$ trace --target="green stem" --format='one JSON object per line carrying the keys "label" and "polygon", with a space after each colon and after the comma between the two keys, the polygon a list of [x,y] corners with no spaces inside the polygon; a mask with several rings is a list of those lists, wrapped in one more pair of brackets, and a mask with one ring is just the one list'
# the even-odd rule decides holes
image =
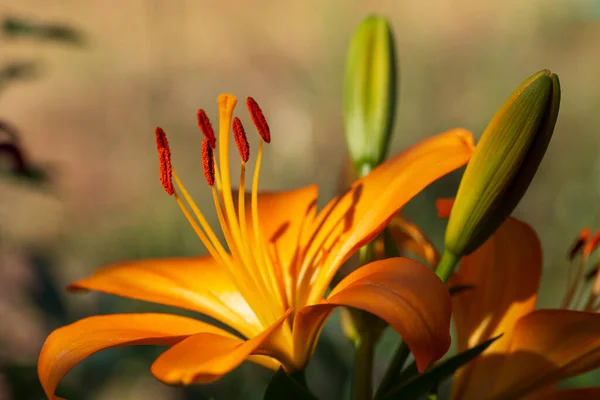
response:
{"label": "green stem", "polygon": [[402,338],[392,358],[384,376],[374,398],[376,400],[382,399],[392,386],[402,369],[407,359],[410,354],[410,350]]}
{"label": "green stem", "polygon": [[359,251],[359,256],[360,264],[361,266],[365,265],[369,263],[373,260],[373,255],[374,247],[373,242],[371,242],[366,245],[360,248]]}
{"label": "green stem", "polygon": [[354,400],[370,400],[372,397],[372,375],[374,356],[375,345],[376,341],[373,340],[373,336],[367,332],[363,332],[355,344],[354,388]]}
{"label": "green stem", "polygon": [[436,273],[445,284],[448,281],[460,259],[460,257],[455,255],[449,251],[445,250],[435,271]]}

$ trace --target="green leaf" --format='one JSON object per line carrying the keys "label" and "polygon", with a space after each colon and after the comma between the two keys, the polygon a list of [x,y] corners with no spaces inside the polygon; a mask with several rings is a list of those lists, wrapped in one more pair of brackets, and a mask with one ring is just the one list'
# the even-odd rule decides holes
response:
{"label": "green leaf", "polygon": [[9,38],[29,37],[34,39],[58,42],[74,45],[84,45],[84,38],[82,33],[74,28],[64,24],[56,23],[43,23],[36,21],[13,17],[7,17],[2,21],[1,30],[4,35]]}
{"label": "green leaf", "polygon": [[[384,400],[411,399],[425,395],[432,391],[444,380],[450,376],[461,367],[472,360],[480,354],[496,340],[503,335],[499,335],[434,366],[434,367],[422,374],[415,374],[397,386],[391,389]],[[416,371],[416,366],[411,365],[407,368],[405,376],[412,372]]]}
{"label": "green leaf", "polygon": [[308,391],[308,389],[299,382],[304,380],[303,372],[295,374],[293,378],[280,368],[274,375],[267,388],[263,400],[279,400],[283,399],[288,400],[318,400],[315,396]]}

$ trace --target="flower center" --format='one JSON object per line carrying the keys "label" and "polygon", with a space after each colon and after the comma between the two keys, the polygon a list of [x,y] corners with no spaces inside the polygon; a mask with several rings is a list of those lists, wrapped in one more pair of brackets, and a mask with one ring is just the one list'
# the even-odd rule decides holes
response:
{"label": "flower center", "polygon": [[[184,215],[212,257],[228,272],[231,279],[252,309],[263,328],[277,320],[289,307],[283,278],[278,274],[261,236],[258,208],[258,185],[264,142],[270,143],[270,131],[264,115],[255,100],[249,97],[246,102],[251,117],[261,137],[252,182],[249,211],[246,207],[246,163],[249,159],[250,151],[244,128],[240,120],[236,117],[232,119],[237,100],[235,96],[228,94],[221,94],[218,99],[219,114],[218,161],[215,152],[217,145],[217,139],[207,115],[202,109],[197,112],[198,125],[205,137],[202,144],[202,157],[205,177],[212,191],[213,201],[225,242],[225,246],[211,228],[206,219],[187,191],[171,165],[169,145],[164,131],[160,127],[155,130],[160,165],[161,181],[166,192],[175,198]],[[229,163],[229,137],[231,129],[241,158],[240,183],[236,205],[231,185]]]}

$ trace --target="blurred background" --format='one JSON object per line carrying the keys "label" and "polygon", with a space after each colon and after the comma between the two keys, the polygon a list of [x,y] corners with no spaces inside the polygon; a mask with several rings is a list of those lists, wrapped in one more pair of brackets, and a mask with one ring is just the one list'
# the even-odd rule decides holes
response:
{"label": "blurred background", "polygon": [[[153,130],[159,124],[169,133],[174,164],[206,213],[216,221],[204,181],[200,156],[201,138],[194,116],[200,106],[216,121],[216,96],[222,92],[255,97],[266,114],[274,137],[265,154],[261,178],[262,189],[289,189],[312,183],[320,184],[320,205],[336,194],[346,161],[342,117],[342,84],[347,46],[355,27],[371,12],[389,17],[396,37],[401,68],[400,100],[392,153],[445,129],[461,126],[480,134],[496,110],[523,79],[545,67],[560,75],[563,93],[560,117],[545,160],[516,213],[539,231],[546,255],[540,305],[557,308],[564,293],[568,249],[582,227],[600,228],[600,52],[600,0],[508,0],[501,3],[472,0],[389,1],[307,0],[300,2],[251,1],[132,0],[115,3],[97,0],[80,1],[0,0],[2,24],[0,39],[0,135],[17,135],[29,166],[14,177],[7,173],[0,177],[0,399],[43,399],[35,368],[36,358],[49,331],[85,316],[101,313],[169,310],[165,307],[96,294],[66,294],[63,286],[105,264],[124,259],[200,254],[205,252],[172,199],[165,195],[159,181]],[[62,383],[58,393],[70,399],[259,399],[271,374],[257,366],[245,365],[213,385],[185,388],[169,387],[154,380],[148,367],[161,348],[131,347],[101,352],[74,369]],[[351,344],[342,339],[336,313],[328,324],[307,375],[311,385],[323,399],[342,399],[352,360]],[[454,194],[461,174],[455,173],[434,184],[407,206],[405,215],[416,222],[441,246],[444,223],[435,216],[434,199]],[[380,377],[398,337],[390,331],[381,342],[376,372]],[[593,383],[593,374],[570,381],[571,386]],[[243,122],[250,122],[246,113],[238,111]],[[13,164],[4,162],[3,171]]]}

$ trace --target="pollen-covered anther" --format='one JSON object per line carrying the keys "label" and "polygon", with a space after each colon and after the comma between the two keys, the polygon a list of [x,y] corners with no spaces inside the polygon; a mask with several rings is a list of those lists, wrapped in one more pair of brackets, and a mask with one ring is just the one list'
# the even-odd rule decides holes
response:
{"label": "pollen-covered anther", "polygon": [[169,196],[174,194],[174,189],[172,179],[172,169],[170,157],[171,157],[168,141],[165,133],[163,129],[158,126],[155,131],[156,140],[160,171],[160,179],[163,187]]}
{"label": "pollen-covered anther", "polygon": [[592,237],[586,242],[584,247],[583,248],[583,253],[584,257],[589,257],[600,245],[600,231],[599,231]]}
{"label": "pollen-covered anther", "polygon": [[213,149],[210,140],[207,136],[202,143],[202,158],[204,170],[204,174],[208,184],[211,186],[213,186],[215,182],[215,167]]}
{"label": "pollen-covered anther", "polygon": [[581,250],[584,246],[588,240],[591,233],[589,227],[588,229],[587,227],[582,229],[577,238],[571,247],[569,251],[569,260],[573,260],[575,257]]}
{"label": "pollen-covered anther", "polygon": [[203,109],[199,109],[197,113],[197,117],[198,125],[203,134],[209,141],[209,144],[213,150],[216,146],[216,137],[210,121],[208,117]]}
{"label": "pollen-covered anther", "polygon": [[233,121],[233,127],[234,139],[242,160],[245,163],[249,160],[250,150],[245,131],[241,122],[236,116]]}
{"label": "pollen-covered anther", "polygon": [[262,138],[266,143],[270,143],[271,138],[270,134],[270,130],[266,120],[262,111],[256,101],[252,97],[248,97],[246,100],[247,107],[254,123],[259,133]]}

